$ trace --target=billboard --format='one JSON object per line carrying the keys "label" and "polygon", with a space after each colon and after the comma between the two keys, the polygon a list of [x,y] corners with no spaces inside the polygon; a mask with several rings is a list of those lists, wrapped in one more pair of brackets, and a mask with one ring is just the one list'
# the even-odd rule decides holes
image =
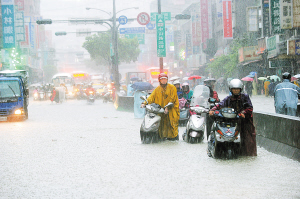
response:
{"label": "billboard", "polygon": [[292,4],[291,0],[280,0],[280,16],[281,22],[280,20],[281,29],[291,29],[292,27]]}
{"label": "billboard", "polygon": [[300,26],[300,0],[293,0],[293,27],[295,28],[299,28]]}

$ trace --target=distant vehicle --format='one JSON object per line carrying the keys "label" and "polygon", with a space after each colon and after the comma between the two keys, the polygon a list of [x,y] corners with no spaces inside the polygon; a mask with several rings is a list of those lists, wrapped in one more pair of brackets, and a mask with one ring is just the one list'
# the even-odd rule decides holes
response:
{"label": "distant vehicle", "polygon": [[[158,80],[158,76],[160,73],[160,68],[156,67],[150,67],[152,68],[148,68],[147,71],[149,78],[151,84],[153,84]],[[168,75],[168,69],[163,69],[163,73],[164,73]],[[153,86],[155,87],[154,84]]]}
{"label": "distant vehicle", "polygon": [[28,114],[29,94],[29,90],[27,85],[28,75],[27,71],[23,70],[8,70],[0,72],[0,121],[4,121],[21,120],[28,119]]}
{"label": "distant vehicle", "polygon": [[87,84],[91,82],[91,78],[89,74],[89,73],[81,71],[76,71],[72,73],[72,74],[75,84]]}
{"label": "distant vehicle", "polygon": [[74,86],[75,82],[72,75],[68,73],[59,73],[55,75],[54,75],[52,79],[52,84],[53,82],[54,87],[62,87],[64,85],[66,89],[66,98],[74,98],[75,94],[75,91]]}

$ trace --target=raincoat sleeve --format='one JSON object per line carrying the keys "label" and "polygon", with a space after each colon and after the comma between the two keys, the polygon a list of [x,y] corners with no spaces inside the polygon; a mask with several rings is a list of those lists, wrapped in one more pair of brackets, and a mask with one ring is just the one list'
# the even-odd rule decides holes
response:
{"label": "raincoat sleeve", "polygon": [[251,118],[252,117],[253,107],[252,103],[250,99],[249,95],[245,94],[244,93],[242,101],[244,105],[243,109],[242,109],[241,113],[245,114],[246,119],[247,118]]}
{"label": "raincoat sleeve", "polygon": [[[159,88],[159,87],[155,88],[154,90],[147,99],[147,100],[149,104],[154,103],[155,103],[155,98],[160,97],[157,95]],[[146,104],[146,102],[142,102],[145,104]]]}

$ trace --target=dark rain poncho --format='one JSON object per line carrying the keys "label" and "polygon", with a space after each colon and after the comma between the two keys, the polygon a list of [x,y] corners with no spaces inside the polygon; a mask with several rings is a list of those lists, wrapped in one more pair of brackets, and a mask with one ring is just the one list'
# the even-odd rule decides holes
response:
{"label": "dark rain poncho", "polygon": [[233,108],[239,112],[237,113],[243,113],[245,116],[245,118],[242,118],[239,123],[241,130],[240,137],[241,135],[241,154],[247,156],[257,156],[256,137],[255,128],[253,124],[253,114],[252,116],[253,108],[252,103],[249,97],[250,96],[246,94],[242,94],[238,96],[229,96],[225,98],[216,106],[211,109],[212,111],[226,107]]}

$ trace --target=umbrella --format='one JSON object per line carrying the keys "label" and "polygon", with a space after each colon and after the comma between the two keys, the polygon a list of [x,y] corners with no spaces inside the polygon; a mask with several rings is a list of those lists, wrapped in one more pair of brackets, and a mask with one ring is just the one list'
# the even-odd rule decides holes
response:
{"label": "umbrella", "polygon": [[245,76],[247,77],[254,78],[255,75],[250,75],[252,74]]}
{"label": "umbrella", "polygon": [[274,75],[270,76],[271,81],[273,79],[275,82],[276,80],[280,81],[280,79],[277,75]]}
{"label": "umbrella", "polygon": [[177,76],[173,76],[175,77],[172,77],[168,80],[172,81],[179,80],[181,78]]}
{"label": "umbrella", "polygon": [[153,85],[148,82],[136,82],[130,86],[133,88],[133,89],[142,91],[143,90],[152,90],[154,88]]}
{"label": "umbrella", "polygon": [[189,77],[185,77],[184,76],[183,81],[187,81]]}
{"label": "umbrella", "polygon": [[253,78],[249,77],[245,77],[240,80],[244,81],[253,81]]}
{"label": "umbrella", "polygon": [[297,78],[300,78],[300,74],[298,74],[293,77]]}
{"label": "umbrella", "polygon": [[268,78],[264,77],[259,77],[258,80],[266,80]]}
{"label": "umbrella", "polygon": [[292,78],[291,76],[291,81],[296,81],[297,79],[297,78],[293,76]]}
{"label": "umbrella", "polygon": [[187,79],[190,80],[197,79],[201,79],[201,76],[194,75],[192,76],[191,76]]}
{"label": "umbrella", "polygon": [[257,75],[257,72],[256,72],[253,71],[253,72],[248,73],[254,77],[256,73]]}

